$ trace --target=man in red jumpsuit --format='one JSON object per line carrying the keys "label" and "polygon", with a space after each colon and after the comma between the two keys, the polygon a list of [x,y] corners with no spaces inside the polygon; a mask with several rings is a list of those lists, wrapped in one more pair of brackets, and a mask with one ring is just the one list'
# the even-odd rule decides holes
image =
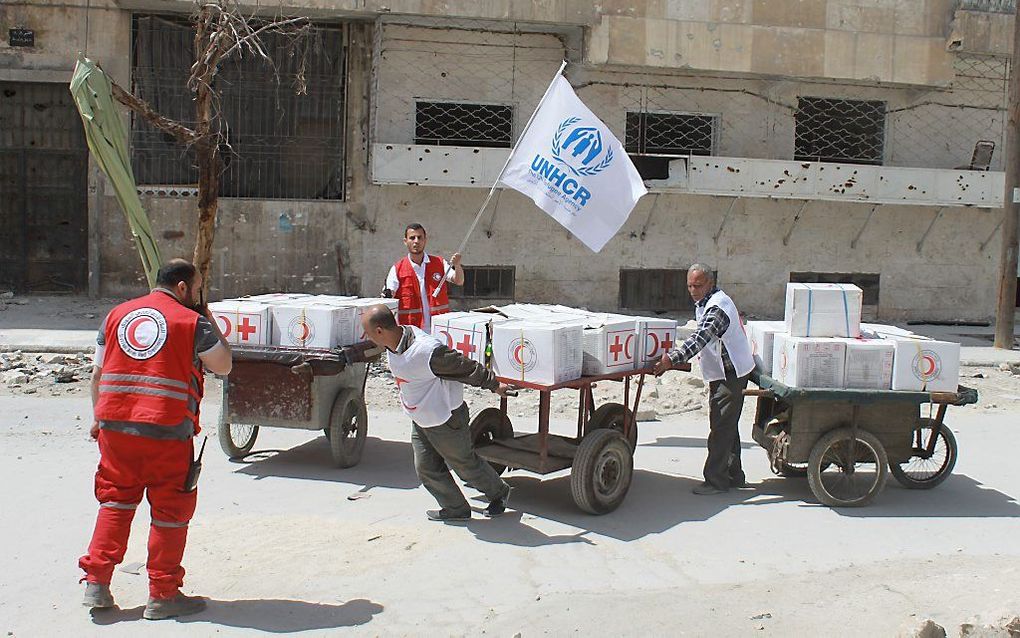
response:
{"label": "man in red jumpsuit", "polygon": [[[431,333],[431,316],[449,312],[448,285],[442,281],[445,272],[449,271],[448,281],[456,285],[463,285],[465,277],[461,262],[461,253],[453,253],[449,263],[441,257],[427,254],[425,248],[427,241],[426,231],[421,224],[411,223],[405,229],[404,241],[409,253],[393,266],[388,274],[382,296],[396,298],[399,302],[397,320],[399,324],[416,326],[427,333]],[[438,294],[434,294],[438,287]]]}
{"label": "man in red jumpsuit", "polygon": [[181,594],[184,572],[181,566],[189,523],[196,506],[197,492],[184,490],[193,456],[192,438],[199,430],[199,405],[204,391],[203,368],[217,374],[229,374],[232,365],[231,352],[207,309],[198,302],[203,279],[190,262],[174,259],[159,269],[155,288],[149,294],[119,305],[108,314],[99,333],[92,382],[94,412],[93,437],[98,440],[100,459],[95,478],[95,493],[100,505],[94,533],[86,555],[78,561],[86,576],[85,607],[106,608],[115,606],[109,586],[114,569],[124,558],[134,512],[145,493],[151,510],[151,523],[148,545],[149,598],[143,616],[151,621],[195,613],[205,608],[205,599]]}

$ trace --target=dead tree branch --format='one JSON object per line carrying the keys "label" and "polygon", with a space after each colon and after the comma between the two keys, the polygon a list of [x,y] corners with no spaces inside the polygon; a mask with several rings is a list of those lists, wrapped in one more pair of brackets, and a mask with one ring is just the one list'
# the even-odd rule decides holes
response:
{"label": "dead tree branch", "polygon": [[159,114],[145,101],[126,91],[115,82],[111,82],[113,97],[119,102],[142,117],[152,125],[172,136],[183,144],[190,145],[198,140],[198,134],[193,130],[176,121]]}

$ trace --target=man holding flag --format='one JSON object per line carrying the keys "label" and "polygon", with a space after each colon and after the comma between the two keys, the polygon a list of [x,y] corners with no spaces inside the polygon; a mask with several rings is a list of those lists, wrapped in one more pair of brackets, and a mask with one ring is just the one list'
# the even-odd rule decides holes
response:
{"label": "man holding flag", "polygon": [[449,263],[441,257],[426,254],[427,233],[420,223],[411,223],[405,228],[404,239],[408,254],[392,266],[388,274],[382,296],[388,298],[396,298],[399,303],[397,317],[399,325],[413,325],[430,334],[432,316],[449,312],[449,305],[447,279],[458,285],[463,285],[465,276],[461,263],[461,252],[453,253]]}

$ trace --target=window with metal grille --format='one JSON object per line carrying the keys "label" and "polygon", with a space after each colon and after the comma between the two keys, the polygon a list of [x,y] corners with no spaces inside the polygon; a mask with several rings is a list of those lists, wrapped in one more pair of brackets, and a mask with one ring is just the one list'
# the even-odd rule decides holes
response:
{"label": "window with metal grille", "polygon": [[628,112],[626,118],[625,148],[643,179],[664,179],[668,177],[668,164],[672,158],[693,155],[712,155],[717,147],[719,116],[706,114]]}
{"label": "window with metal grille", "polygon": [[451,297],[459,299],[514,299],[515,291],[515,266],[464,266],[465,281],[463,286],[451,285]]}
{"label": "window with metal grille", "polygon": [[[280,35],[265,34],[262,41],[275,66],[249,56],[229,60],[221,66],[214,85],[220,96],[217,107],[222,115],[226,142],[221,148],[224,167],[221,177],[220,196],[268,199],[342,199],[344,195],[346,50],[342,27],[319,25],[307,39],[294,42]],[[134,91],[162,114],[192,126],[195,120],[193,94],[186,86],[193,60],[193,30],[189,24],[177,18],[151,15],[134,15],[132,75]],[[197,184],[197,172],[191,152],[138,116],[132,116],[132,162],[137,182],[143,185]],[[307,93],[297,96],[295,88],[303,59]]]}
{"label": "window with metal grille", "polygon": [[863,292],[863,304],[877,306],[879,302],[880,288],[880,274],[874,273],[835,273],[813,272],[791,272],[789,281],[793,283],[845,283],[857,285]]}
{"label": "window with metal grille", "polygon": [[689,311],[694,309],[694,304],[687,290],[687,269],[620,269],[620,307],[624,309],[656,311],[660,312]]}
{"label": "window with metal grille", "polygon": [[886,102],[880,101],[800,97],[795,115],[795,160],[878,165],[883,164]]}
{"label": "window with metal grille", "polygon": [[427,101],[416,101],[415,143],[423,145],[490,147],[497,148],[508,148],[512,147],[513,107],[509,105]]}

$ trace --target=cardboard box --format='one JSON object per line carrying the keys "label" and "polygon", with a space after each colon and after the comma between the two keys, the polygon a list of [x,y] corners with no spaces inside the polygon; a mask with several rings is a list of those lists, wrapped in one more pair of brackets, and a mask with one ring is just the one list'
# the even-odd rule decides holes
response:
{"label": "cardboard box", "polygon": [[634,317],[615,315],[605,315],[599,318],[589,320],[589,326],[584,328],[582,335],[582,373],[586,375],[599,375],[634,369],[636,358],[640,352],[636,321]]}
{"label": "cardboard box", "polygon": [[637,354],[635,366],[641,368],[653,365],[669,350],[675,348],[677,344],[677,321],[665,318],[647,317],[636,317],[636,329],[640,346]]}
{"label": "cardboard box", "polygon": [[785,313],[785,327],[788,334],[795,337],[834,337],[855,338],[860,336],[860,326],[863,294],[860,288],[852,284],[815,284],[789,283],[786,290]]}
{"label": "cardboard box", "polygon": [[226,300],[219,302],[214,302],[209,304],[210,311],[228,343],[244,345],[265,345],[269,343],[271,319],[269,304],[240,300]]}
{"label": "cardboard box", "polygon": [[340,343],[343,335],[339,334],[340,319],[338,315],[342,314],[343,309],[326,305],[278,304],[271,306],[272,320],[272,344],[281,346],[315,348],[333,348],[344,344]]}
{"label": "cardboard box", "polygon": [[493,365],[496,375],[510,380],[521,381],[544,385],[550,385],[580,378],[582,370],[582,326],[573,324],[553,324],[514,320],[493,325]]}
{"label": "cardboard box", "polygon": [[508,321],[505,317],[492,313],[462,312],[451,312],[435,316],[432,321],[432,335],[452,349],[459,351],[465,356],[482,364],[486,364],[485,355],[486,346],[489,342],[489,326]]}
{"label": "cardboard box", "polygon": [[399,303],[396,299],[388,298],[355,298],[339,302],[340,306],[354,309],[355,314],[353,319],[352,338],[352,343],[362,342],[369,339],[362,329],[361,321],[363,312],[366,307],[377,305],[386,305],[396,315],[398,309]]}
{"label": "cardboard box", "polygon": [[861,323],[861,336],[872,339],[879,338],[886,338],[911,337],[915,336],[913,332],[907,329],[889,325],[870,323]]}
{"label": "cardboard box", "polygon": [[846,358],[846,343],[841,340],[821,338],[793,337],[778,332],[774,336],[773,371],[771,376],[785,385],[796,387],[831,388],[843,388]]}
{"label": "cardboard box", "polygon": [[778,321],[749,321],[746,325],[746,331],[754,360],[759,369],[767,374],[772,375],[773,365],[774,335],[786,333],[785,323]]}
{"label": "cardboard box", "polygon": [[957,392],[959,383],[960,344],[949,342],[908,338],[889,339],[894,344],[895,350],[892,379],[892,390],[900,390],[947,392]]}
{"label": "cardboard box", "polygon": [[877,389],[886,390],[891,389],[895,348],[894,342],[883,339],[846,339],[846,358],[844,387],[851,389]]}

